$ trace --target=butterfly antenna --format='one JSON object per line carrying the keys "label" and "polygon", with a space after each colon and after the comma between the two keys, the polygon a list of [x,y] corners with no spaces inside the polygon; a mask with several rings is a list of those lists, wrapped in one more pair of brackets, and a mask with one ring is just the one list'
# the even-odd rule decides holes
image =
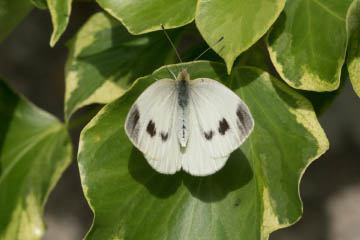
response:
{"label": "butterfly antenna", "polygon": [[180,62],[181,64],[182,62],[182,61],[180,57],[180,55],[172,41],[166,31],[163,24],[160,24],[161,27],[164,33],[169,41],[175,52]]}
{"label": "butterfly antenna", "polygon": [[173,76],[174,80],[176,80],[176,77],[174,73],[166,66],[166,68],[171,75]]}
{"label": "butterfly antenna", "polygon": [[219,43],[224,39],[223,35],[215,44],[210,47],[210,46],[197,57],[192,61],[195,61],[197,60],[208,51]]}

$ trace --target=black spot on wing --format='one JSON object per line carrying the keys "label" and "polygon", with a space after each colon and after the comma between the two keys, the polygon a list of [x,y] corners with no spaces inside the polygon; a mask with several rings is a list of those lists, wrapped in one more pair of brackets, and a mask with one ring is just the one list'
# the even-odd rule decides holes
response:
{"label": "black spot on wing", "polygon": [[138,105],[134,105],[130,111],[129,114],[129,116],[126,127],[127,132],[130,134],[133,139],[137,139],[138,134],[139,130],[138,122],[139,122],[140,117],[140,113],[137,106]]}
{"label": "black spot on wing", "polygon": [[223,135],[227,132],[226,131],[230,129],[230,127],[228,123],[224,117],[220,122],[219,120],[219,126],[218,130],[221,135]]}
{"label": "black spot on wing", "polygon": [[160,136],[161,136],[162,141],[165,142],[168,138],[168,133],[161,132]]}
{"label": "black spot on wing", "polygon": [[208,132],[204,132],[204,135],[207,140],[211,140],[214,134],[215,133],[211,130]]}
{"label": "black spot on wing", "polygon": [[239,121],[237,121],[238,128],[242,131],[242,132],[247,133],[253,128],[253,121],[251,116],[248,110],[243,104],[239,104],[236,113],[237,117]]}
{"label": "black spot on wing", "polygon": [[245,114],[243,110],[242,111],[242,107],[240,104],[237,109],[236,114],[241,123],[245,122],[245,118],[244,114]]}
{"label": "black spot on wing", "polygon": [[134,114],[132,121],[133,119],[133,125],[136,126],[140,117],[140,115],[138,109],[136,109],[136,112],[135,110]]}
{"label": "black spot on wing", "polygon": [[152,120],[150,120],[147,126],[146,130],[151,137],[154,137],[156,135],[156,131],[155,124]]}

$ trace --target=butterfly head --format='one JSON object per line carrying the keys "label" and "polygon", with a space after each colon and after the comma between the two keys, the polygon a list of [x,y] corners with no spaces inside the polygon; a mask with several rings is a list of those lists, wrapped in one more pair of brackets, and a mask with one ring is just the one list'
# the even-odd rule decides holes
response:
{"label": "butterfly head", "polygon": [[188,69],[184,69],[179,72],[177,77],[177,81],[190,81],[190,76],[187,70]]}

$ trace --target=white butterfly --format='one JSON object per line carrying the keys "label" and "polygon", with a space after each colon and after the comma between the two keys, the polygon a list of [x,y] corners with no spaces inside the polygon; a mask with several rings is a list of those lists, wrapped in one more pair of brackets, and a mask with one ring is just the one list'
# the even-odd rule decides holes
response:
{"label": "white butterfly", "polygon": [[182,169],[192,175],[201,176],[209,175],[221,169],[226,162],[230,154],[240,146],[252,132],[254,125],[254,121],[246,104],[232,91],[217,81],[207,78],[200,78],[190,81],[190,76],[187,70],[182,70],[178,75],[176,80],[170,79],[164,79],[158,80],[146,89],[135,102],[128,113],[125,125],[125,130],[132,143],[143,153],[148,162],[156,171],[166,174],[172,174]]}

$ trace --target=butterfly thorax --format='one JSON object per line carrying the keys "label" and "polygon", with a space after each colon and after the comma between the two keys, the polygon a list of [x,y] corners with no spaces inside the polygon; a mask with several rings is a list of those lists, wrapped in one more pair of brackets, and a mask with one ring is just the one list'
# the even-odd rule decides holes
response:
{"label": "butterfly thorax", "polygon": [[188,82],[190,81],[190,77],[188,72],[184,69],[179,73],[177,78],[176,80],[178,92],[178,104],[179,104],[181,108],[186,108],[188,103],[189,94],[188,89],[189,89]]}
{"label": "butterfly thorax", "polygon": [[185,69],[180,72],[179,73],[176,80],[176,84],[178,93],[178,101],[177,101],[179,106],[178,109],[178,136],[180,143],[181,147],[185,147],[188,139],[188,113],[189,91],[189,86],[190,76],[186,69]]}

